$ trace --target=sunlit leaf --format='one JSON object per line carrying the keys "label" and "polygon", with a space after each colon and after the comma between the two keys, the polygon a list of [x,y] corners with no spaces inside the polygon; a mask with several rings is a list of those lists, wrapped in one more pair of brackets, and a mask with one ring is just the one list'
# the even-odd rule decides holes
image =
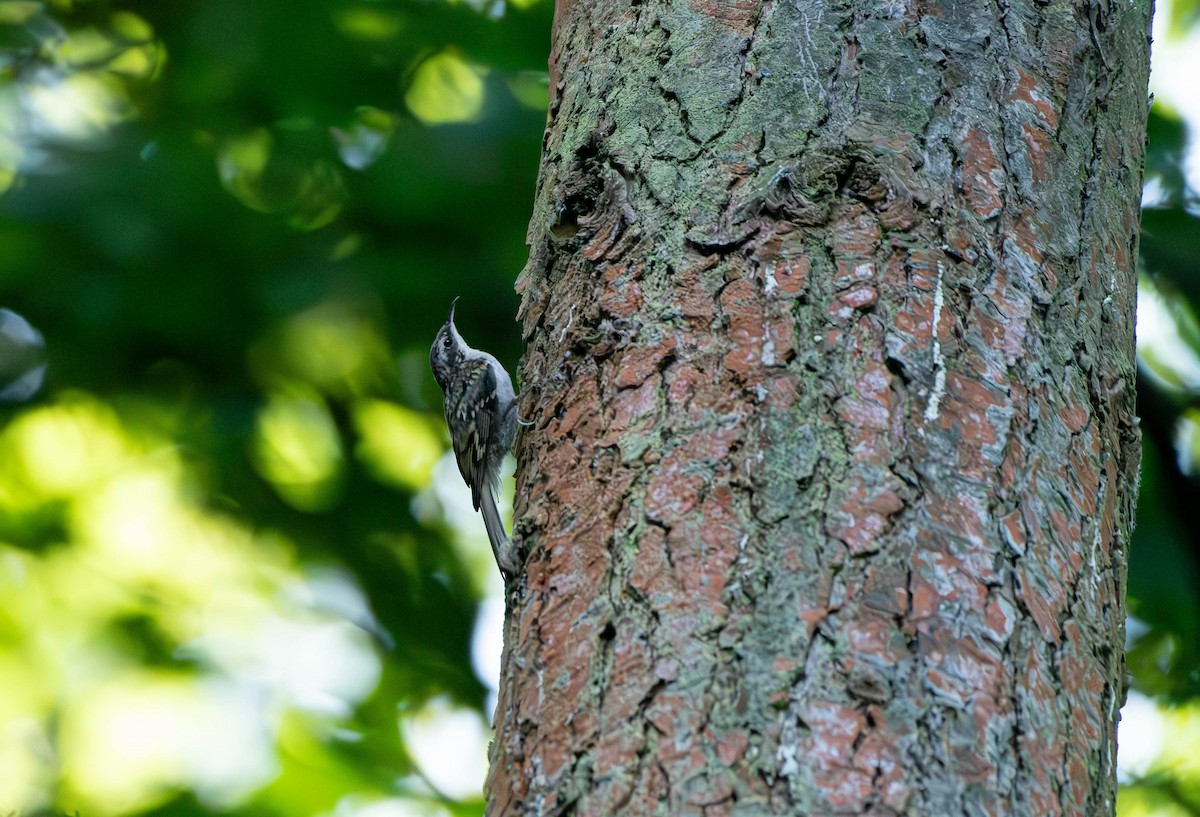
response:
{"label": "sunlit leaf", "polygon": [[161,69],[165,56],[165,52],[158,44],[150,43],[145,45],[134,46],[126,49],[109,61],[107,70],[139,79],[150,79]]}
{"label": "sunlit leaf", "polygon": [[113,13],[110,19],[110,24],[114,33],[129,41],[147,40],[153,37],[154,33],[153,27],[143,18],[129,10],[118,10]]}
{"label": "sunlit leaf", "polygon": [[136,453],[135,445],[123,432],[113,412],[107,407],[80,396],[68,398],[56,405],[38,409],[23,415],[5,430],[0,447],[9,463],[7,474],[21,482],[36,500],[69,498],[119,470]]}
{"label": "sunlit leaf", "polygon": [[259,793],[256,800],[273,813],[286,814],[310,813],[321,814],[332,812],[346,792],[372,791],[370,779],[364,770],[342,761],[336,747],[321,739],[310,718],[299,713],[289,713],[281,719],[278,736],[280,771],[276,778]]}
{"label": "sunlit leaf", "polygon": [[[15,161],[10,164],[10,160],[0,157],[0,194],[4,193],[11,188],[18,178],[17,173],[17,167]],[[0,141],[0,155],[5,154],[5,147],[1,138]]]}
{"label": "sunlit leaf", "polygon": [[1183,804],[1176,802],[1169,791],[1147,785],[1122,787],[1118,799],[1116,813],[1118,817],[1193,817],[1194,811]]}
{"label": "sunlit leaf", "polygon": [[41,72],[36,79],[22,90],[31,119],[31,130],[42,136],[61,139],[86,140],[102,135],[131,114],[131,108],[122,88],[111,76],[101,72],[75,73],[62,76],[49,72]]}
{"label": "sunlit leaf", "polygon": [[291,182],[295,184],[294,194],[287,208],[290,212],[288,222],[293,228],[301,230],[315,230],[332,222],[341,212],[346,194],[343,179],[337,167],[331,161],[319,160],[293,175],[291,179],[283,179],[285,184]]}
{"label": "sunlit leaf", "polygon": [[0,3],[0,24],[9,25],[18,25],[24,23],[42,10],[42,3],[34,0],[5,0]]}
{"label": "sunlit leaf", "polygon": [[467,62],[454,50],[445,50],[427,59],[417,67],[405,96],[406,104],[415,117],[427,125],[432,125],[475,121],[481,116],[484,99],[484,77],[487,71]]}
{"label": "sunlit leaf", "polygon": [[350,233],[339,240],[330,253],[329,257],[331,261],[339,261],[347,259],[357,253],[362,246],[362,238],[361,234],[355,233]]}
{"label": "sunlit leaf", "polygon": [[[0,788],[0,809],[12,814],[38,812],[50,805],[55,771],[47,758],[50,741],[45,722],[28,711],[22,711],[16,715],[5,717],[0,728],[0,768],[4,769],[6,785]],[[9,692],[11,688],[4,676],[4,667],[0,666],[0,692]]]}
{"label": "sunlit leaf", "polygon": [[340,397],[362,395],[390,379],[391,358],[379,328],[369,316],[351,305],[333,302],[320,305],[291,317],[275,332],[257,346],[252,356],[252,365],[260,381],[266,385],[297,380],[309,384],[322,392]]}
{"label": "sunlit leaf", "polygon": [[305,230],[314,229],[324,226],[336,218],[344,202],[345,190],[340,174],[330,161],[300,154],[290,155],[281,149],[268,129],[259,128],[226,141],[218,152],[217,161],[219,175],[225,188],[247,207],[258,212],[285,215],[293,228]]}
{"label": "sunlit leaf", "polygon": [[523,71],[507,79],[506,84],[512,94],[522,105],[535,110],[544,111],[548,105],[549,95],[549,77],[546,72],[536,71]]}
{"label": "sunlit leaf", "polygon": [[120,46],[111,36],[94,28],[75,29],[55,44],[54,56],[58,61],[79,67],[94,68],[107,61],[119,50]]}
{"label": "sunlit leaf", "polygon": [[259,128],[245,134],[227,140],[218,153],[217,164],[220,178],[225,187],[246,206],[261,212],[273,212],[274,206],[265,200],[260,190],[261,180],[271,153],[273,139],[266,128]]}
{"label": "sunlit leaf", "polygon": [[439,435],[432,428],[428,418],[393,404],[378,400],[363,400],[356,405],[354,412],[355,423],[359,436],[356,454],[379,480],[412,491],[423,487],[428,484],[434,466],[444,451]]}
{"label": "sunlit leaf", "polygon": [[284,501],[300,510],[315,511],[327,509],[337,499],[343,460],[338,434],[329,411],[319,396],[297,387],[270,395],[266,404],[258,413],[252,450],[254,463],[260,474],[269,482]]}
{"label": "sunlit leaf", "polygon": [[1162,3],[1160,13],[1169,13],[1169,30],[1174,36],[1179,37],[1184,35],[1194,27],[1198,18],[1200,18],[1200,3],[1195,0],[1171,0],[1171,3]]}
{"label": "sunlit leaf", "polygon": [[401,18],[395,11],[385,8],[367,6],[359,2],[339,9],[334,12],[335,24],[340,33],[351,39],[367,41],[384,41],[394,38],[401,29]]}
{"label": "sunlit leaf", "polygon": [[1188,704],[1171,708],[1163,712],[1165,737],[1156,764],[1163,769],[1167,769],[1189,787],[1200,785],[1200,755],[1195,748],[1200,745],[1200,707],[1195,704]]}

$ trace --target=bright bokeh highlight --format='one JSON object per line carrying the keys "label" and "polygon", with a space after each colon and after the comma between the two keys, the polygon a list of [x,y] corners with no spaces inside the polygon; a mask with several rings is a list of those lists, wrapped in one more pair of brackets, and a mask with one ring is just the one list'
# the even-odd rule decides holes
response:
{"label": "bright bokeh highlight", "polygon": [[426,125],[438,125],[476,121],[482,114],[485,93],[484,84],[485,69],[469,63],[453,50],[445,50],[420,63],[414,74],[405,96],[405,102],[412,114]]}
{"label": "bright bokeh highlight", "polygon": [[[255,533],[233,519],[204,507],[186,465],[168,441],[130,427],[111,406],[81,393],[23,412],[0,434],[0,514],[13,531],[59,519],[60,539],[36,554],[0,544],[0,592],[5,600],[0,637],[7,646],[0,656],[0,754],[5,770],[0,809],[19,813],[45,806],[54,780],[61,781],[63,801],[90,815],[124,815],[155,807],[188,789],[213,808],[237,805],[270,781],[282,764],[278,746],[280,716],[290,711],[330,720],[346,717],[379,684],[380,662],[370,634],[342,614],[351,610],[368,624],[369,612],[347,578],[317,575],[311,583],[297,567],[287,542]],[[181,663],[171,669],[147,666],[130,629],[151,633]]]}
{"label": "bright bokeh highlight", "polygon": [[477,711],[453,705],[447,697],[438,697],[427,702],[421,709],[401,716],[400,729],[424,776],[438,793],[456,799],[464,799],[480,794],[487,767],[487,745],[490,738],[490,731]]}
{"label": "bright bokeh highlight", "polygon": [[415,491],[421,489],[429,483],[435,465],[444,452],[444,444],[439,433],[435,431],[429,417],[382,400],[362,400],[354,407],[354,422],[360,438],[355,452],[376,478],[385,483]]}
{"label": "bright bokeh highlight", "polygon": [[328,508],[337,497],[343,459],[340,441],[331,413],[320,396],[300,387],[272,394],[258,414],[253,442],[253,460],[259,472],[274,488],[283,500],[299,510],[316,511]]}

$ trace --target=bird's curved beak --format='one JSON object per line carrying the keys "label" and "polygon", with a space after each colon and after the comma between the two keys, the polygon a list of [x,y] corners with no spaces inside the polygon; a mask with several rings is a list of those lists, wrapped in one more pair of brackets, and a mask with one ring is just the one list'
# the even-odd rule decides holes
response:
{"label": "bird's curved beak", "polygon": [[454,319],[454,314],[455,306],[457,302],[461,296],[456,296],[452,301],[447,322],[453,325]]}

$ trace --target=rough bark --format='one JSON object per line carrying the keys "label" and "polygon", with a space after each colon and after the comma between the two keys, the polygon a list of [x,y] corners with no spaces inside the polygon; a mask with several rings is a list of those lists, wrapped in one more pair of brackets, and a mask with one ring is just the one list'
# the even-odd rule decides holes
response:
{"label": "rough bark", "polygon": [[1123,697],[1124,579],[1139,452],[1133,409],[1135,262],[1147,84],[1149,0],[1120,4],[1041,0],[893,2],[800,0],[673,3],[559,0],[553,37],[551,103],[527,266],[519,281],[526,339],[524,416],[533,420],[519,444],[516,534],[529,556],[525,572],[512,586],[489,788],[489,815],[1104,815],[1114,811],[1115,720]]}

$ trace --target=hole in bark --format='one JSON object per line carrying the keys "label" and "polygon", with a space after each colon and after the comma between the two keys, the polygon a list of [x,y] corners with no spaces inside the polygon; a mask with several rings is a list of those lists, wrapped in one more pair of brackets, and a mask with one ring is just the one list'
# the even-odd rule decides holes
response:
{"label": "hole in bark", "polygon": [[551,228],[551,236],[560,241],[572,239],[586,227],[587,219],[594,214],[604,189],[603,179],[604,159],[601,152],[600,135],[594,132],[576,151],[563,183],[556,192],[557,202],[555,223]]}
{"label": "hole in bark", "polygon": [[886,356],[884,361],[886,369],[892,374],[900,378],[904,383],[908,383],[910,379],[906,372],[903,362],[894,357]]}
{"label": "hole in bark", "polygon": [[557,224],[554,225],[551,229],[552,236],[558,239],[568,239],[574,237],[579,231],[578,223],[572,214],[564,213]]}
{"label": "hole in bark", "polygon": [[601,640],[610,641],[615,638],[616,632],[615,627],[611,621],[608,621],[600,634]]}

